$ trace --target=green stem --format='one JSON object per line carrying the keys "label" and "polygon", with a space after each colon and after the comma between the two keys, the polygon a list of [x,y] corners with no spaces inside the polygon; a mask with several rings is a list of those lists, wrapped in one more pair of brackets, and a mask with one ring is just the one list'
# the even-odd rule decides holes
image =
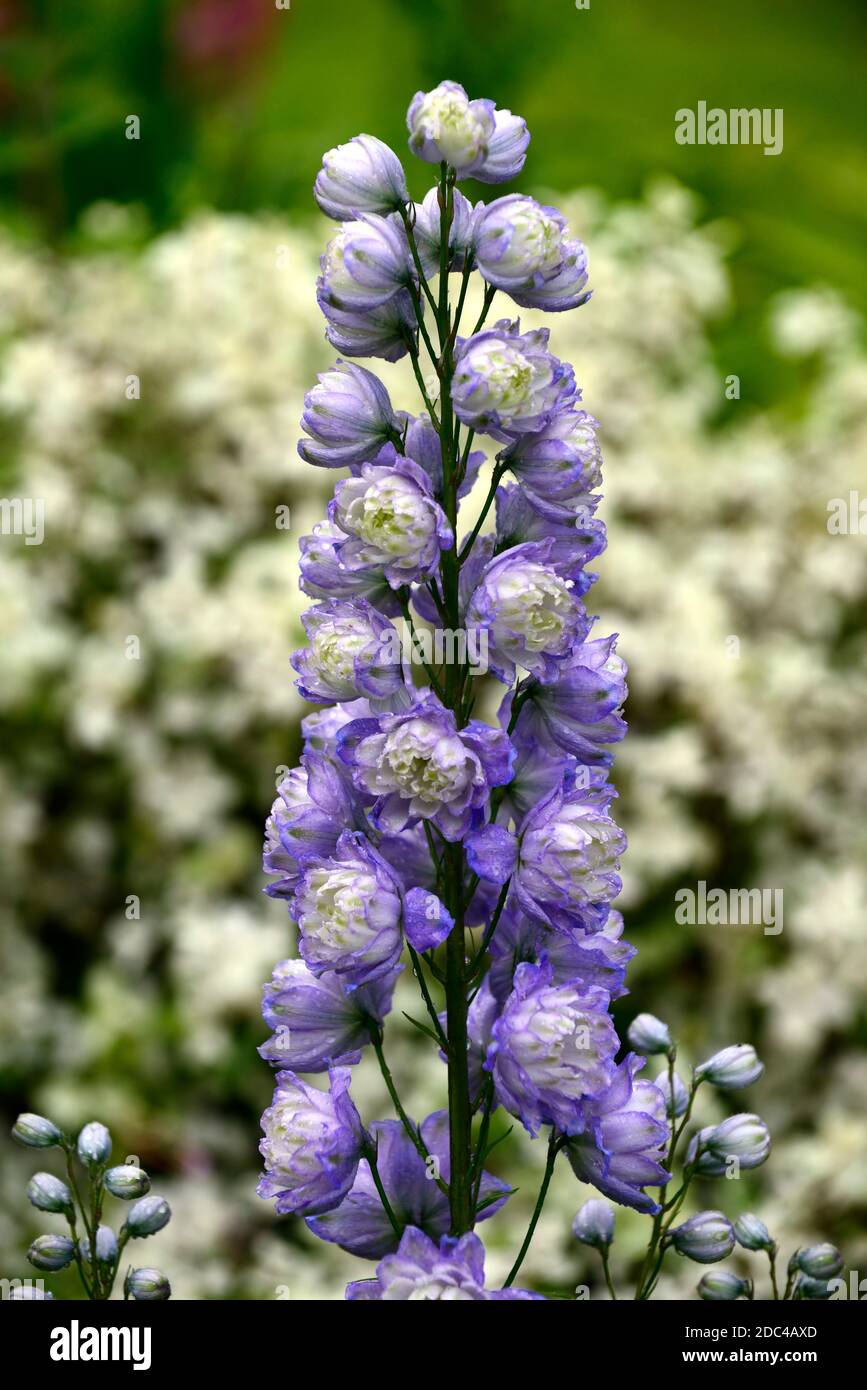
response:
{"label": "green stem", "polygon": [[511,1286],[521,1267],[530,1245],[544,1205],[556,1161],[557,1156],[565,1141],[560,1137],[556,1137],[552,1128],[549,1140],[545,1170],[537,1199],[527,1232],[518,1255],[503,1285],[504,1289]]}
{"label": "green stem", "polygon": [[[428,1165],[431,1157],[417,1128],[409,1118],[401,1102],[391,1073],[386,1061],[382,1044],[381,1029],[379,1034],[372,1033],[372,1043],[386,1087],[396,1112],[407,1134],[423,1161]],[[448,1196],[449,1188],[442,1178],[437,1177],[433,1179],[443,1194]]]}
{"label": "green stem", "polygon": [[508,896],[511,880],[511,876],[502,887],[492,918],[486,929],[477,952],[470,962],[467,979],[472,982],[481,970],[483,963],[483,959],[493,937]]}
{"label": "green stem", "polygon": [[421,959],[413,947],[407,942],[408,949],[426,1008],[430,1017],[437,1037],[444,1052],[448,1055],[449,1051],[449,1042],[442,1028],[437,1011],[432,1000],[423,971]]}
{"label": "green stem", "polygon": [[459,568],[464,564],[470,553],[495,498],[500,481],[508,465],[499,462],[494,469],[491,485],[485,502],[475,525],[467,540],[462,547],[458,561]]}
{"label": "green stem", "polygon": [[609,1253],[607,1246],[600,1250],[605,1280],[608,1290],[613,1301],[617,1301],[617,1295],[610,1272]]}
{"label": "green stem", "polygon": [[399,1239],[402,1234],[402,1228],[395,1215],[389,1201],[378,1170],[375,1145],[371,1144],[364,1147],[364,1156],[367,1160],[376,1189],[387,1217],[395,1233]]}
{"label": "green stem", "polygon": [[777,1279],[776,1266],[776,1262],[777,1248],[774,1246],[767,1251],[770,1267],[770,1276],[774,1299],[778,1302],[780,1298]]}

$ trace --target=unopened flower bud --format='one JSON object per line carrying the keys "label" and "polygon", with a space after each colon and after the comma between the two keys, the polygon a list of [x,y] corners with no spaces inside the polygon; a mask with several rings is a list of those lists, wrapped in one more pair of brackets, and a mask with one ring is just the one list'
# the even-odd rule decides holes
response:
{"label": "unopened flower bud", "polygon": [[670,1239],[677,1252],[700,1263],[713,1263],[725,1258],[730,1254],[735,1244],[734,1230],[726,1217],[720,1211],[703,1211],[670,1232]]}
{"label": "unopened flower bud", "polygon": [[670,1082],[669,1073],[666,1071],[655,1078],[655,1084],[660,1090],[664,1096],[667,1115],[671,1118],[678,1118],[684,1114],[689,1102],[688,1090],[678,1074],[674,1072],[673,1098]]}
{"label": "unopened flower bud", "polygon": [[[102,1223],[97,1229],[96,1236],[96,1259],[101,1264],[110,1265],[114,1263],[118,1252],[118,1243],[113,1229]],[[80,1243],[81,1254],[86,1263],[91,1262],[91,1249],[88,1237],[83,1237]]]}
{"label": "unopened flower bud", "polygon": [[32,1285],[22,1285],[11,1290],[8,1295],[8,1301],[19,1301],[54,1300],[54,1295],[48,1291]]}
{"label": "unopened flower bud", "polygon": [[744,1248],[752,1251],[769,1250],[773,1249],[775,1245],[766,1225],[756,1215],[749,1213],[744,1213],[737,1218],[734,1223],[735,1236],[739,1244]]}
{"label": "unopened flower bud", "polygon": [[667,1025],[659,1019],[648,1013],[642,1013],[635,1018],[628,1029],[628,1041],[635,1051],[644,1055],[651,1055],[669,1053],[674,1045]]}
{"label": "unopened flower bud", "polygon": [[581,1242],[601,1250],[607,1248],[614,1238],[615,1216],[612,1208],[608,1202],[600,1199],[591,1199],[584,1204],[575,1216],[572,1226],[573,1235]]}
{"label": "unopened flower bud", "polygon": [[829,1301],[834,1291],[830,1288],[828,1279],[816,1279],[802,1274],[798,1279],[795,1289],[795,1296],[806,1301]]}
{"label": "unopened flower bud", "polygon": [[59,1179],[50,1173],[38,1172],[30,1180],[26,1189],[27,1198],[35,1207],[46,1212],[63,1213],[72,1210],[72,1198],[69,1188]]}
{"label": "unopened flower bud", "polygon": [[145,1171],[135,1165],[120,1165],[107,1170],[104,1176],[104,1183],[106,1188],[112,1195],[125,1200],[130,1200],[142,1197],[150,1190],[150,1178]]}
{"label": "unopened flower bud", "polygon": [[725,1270],[721,1270],[708,1273],[702,1277],[697,1287],[700,1298],[706,1301],[732,1301],[748,1295],[751,1288],[750,1281]]}
{"label": "unopened flower bud", "polygon": [[63,1138],[62,1132],[48,1118],[28,1112],[19,1115],[11,1132],[14,1139],[23,1146],[40,1148],[61,1145]]}
{"label": "unopened flower bud", "polygon": [[154,1195],[142,1197],[128,1211],[126,1226],[130,1234],[135,1237],[145,1237],[156,1233],[167,1224],[171,1216],[170,1207],[164,1198]]}
{"label": "unopened flower bud", "polygon": [[125,1278],[124,1290],[127,1295],[139,1301],[157,1301],[169,1299],[171,1293],[171,1287],[168,1279],[162,1272],[154,1268],[146,1267],[137,1269],[131,1269]]}
{"label": "unopened flower bud", "polygon": [[49,1271],[61,1270],[69,1264],[73,1258],[75,1249],[73,1241],[67,1236],[56,1234],[45,1234],[36,1238],[29,1248],[27,1258],[37,1269]]}
{"label": "unopened flower bud", "polygon": [[695,1069],[696,1080],[707,1081],[721,1089],[736,1090],[751,1085],[760,1078],[764,1070],[764,1065],[759,1059],[753,1047],[747,1044],[726,1047]]}
{"label": "unopened flower bud", "polygon": [[841,1254],[831,1243],[823,1242],[797,1251],[794,1260],[797,1268],[805,1275],[814,1280],[826,1280],[836,1277],[842,1271],[844,1262]]}
{"label": "unopened flower bud", "polygon": [[90,1122],[83,1127],[77,1139],[77,1152],[82,1163],[89,1168],[95,1168],[105,1163],[111,1155],[112,1142],[108,1129],[99,1122]]}
{"label": "unopened flower bud", "polygon": [[708,1176],[721,1176],[725,1174],[730,1163],[734,1160],[740,1169],[751,1169],[759,1166],[767,1159],[771,1145],[770,1135],[766,1125],[758,1116],[751,1114],[738,1114],[728,1118],[719,1125],[702,1131],[700,1136],[700,1146],[703,1150],[696,1164],[696,1172]]}

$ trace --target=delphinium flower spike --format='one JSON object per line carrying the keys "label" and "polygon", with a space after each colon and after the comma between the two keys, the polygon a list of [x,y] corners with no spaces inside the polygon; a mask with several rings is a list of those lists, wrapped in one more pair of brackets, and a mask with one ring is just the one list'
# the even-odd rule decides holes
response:
{"label": "delphinium flower spike", "polygon": [[[300,959],[280,962],[265,992],[264,1015],[274,1034],[259,1050],[279,1070],[273,1103],[264,1116],[262,1195],[303,1219],[316,1235],[376,1264],[375,1276],[349,1285],[349,1299],[533,1298],[512,1288],[528,1250],[559,1158],[607,1199],[646,1215],[651,1229],[637,1296],[650,1296],[667,1249],[714,1260],[734,1245],[732,1225],[714,1212],[676,1222],[695,1174],[713,1174],[734,1155],[746,1167],[765,1161],[769,1137],[759,1117],[743,1113],[693,1136],[677,1192],[667,1193],[700,1085],[733,1090],[757,1080],[762,1068],[749,1046],[725,1049],[695,1071],[689,1088],[674,1069],[678,1050],[666,1025],[646,1013],[634,1021],[624,1057],[611,1014],[633,953],[615,906],[626,839],[614,815],[613,748],[625,735],[626,666],[586,605],[595,576],[587,567],[605,549],[598,422],[584,408],[573,368],[558,356],[547,328],[522,326],[517,309],[576,310],[590,298],[587,252],[560,212],[517,190],[474,208],[456,185],[465,177],[499,185],[522,174],[530,137],[523,119],[447,80],[413,97],[407,115],[410,151],[435,174],[435,185],[414,201],[399,156],[371,134],[360,135],[326,153],[313,193],[321,209],[340,224],[323,255],[316,290],[328,341],[341,355],[306,394],[299,455],[315,467],[343,469],[325,517],[300,542],[301,588],[315,601],[303,620],[308,644],[291,657],[301,695],[321,707],[302,721],[303,757],[281,782],[266,830],[264,868],[297,927]],[[507,1219],[511,1187],[485,1170],[501,1135],[499,1111],[520,1121],[545,1154],[533,1214],[502,1291],[486,1291],[478,1222]],[[388,1063],[388,1020],[396,978],[408,963],[421,994],[418,1027],[444,1061],[443,1108],[421,1120],[407,1113]],[[351,1096],[352,1069],[368,1047],[375,1053],[394,1110],[390,1118],[361,1117]],[[417,415],[396,411],[376,372],[355,357],[394,361],[408,356],[421,396]],[[610,1207],[594,1198],[576,1218],[576,1235],[603,1250],[605,1278],[612,1296]],[[505,687],[496,724],[473,717],[476,678],[483,669]],[[494,459],[485,496],[466,521],[465,502],[479,474],[485,440]],[[468,318],[468,289],[474,274],[481,280],[482,313]],[[668,1063],[657,1081],[642,1073],[646,1056]],[[724,1297],[735,1283],[705,1283],[703,1296]]]}

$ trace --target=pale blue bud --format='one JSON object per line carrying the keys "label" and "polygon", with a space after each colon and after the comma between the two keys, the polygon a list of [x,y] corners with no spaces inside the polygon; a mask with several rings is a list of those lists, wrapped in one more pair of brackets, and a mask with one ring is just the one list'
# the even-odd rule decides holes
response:
{"label": "pale blue bud", "polygon": [[823,1242],[798,1251],[793,1258],[795,1265],[803,1274],[814,1280],[826,1280],[836,1277],[842,1271],[844,1263],[841,1253],[831,1243]]}
{"label": "pale blue bud", "polygon": [[736,1218],[734,1225],[734,1229],[737,1241],[744,1248],[752,1251],[771,1250],[775,1248],[775,1243],[768,1230],[767,1226],[755,1215],[751,1213],[745,1213]]}
{"label": "pale blue bud", "polygon": [[154,1195],[150,1195],[137,1200],[129,1210],[126,1222],[126,1227],[131,1235],[137,1237],[144,1237],[154,1234],[164,1227],[170,1219],[171,1213],[168,1203],[164,1198]]}
{"label": "pale blue bud", "polygon": [[642,1013],[637,1016],[630,1025],[628,1031],[628,1041],[634,1050],[643,1055],[670,1053],[674,1045],[667,1025],[659,1019],[648,1013]]}
{"label": "pale blue bud", "polygon": [[75,1248],[73,1241],[67,1236],[56,1234],[46,1234],[35,1238],[28,1251],[27,1258],[38,1269],[49,1271],[61,1270],[71,1262],[74,1256]]}
{"label": "pale blue bud", "polygon": [[124,1288],[126,1294],[140,1301],[157,1301],[169,1299],[171,1293],[171,1287],[168,1279],[162,1272],[154,1268],[147,1267],[130,1270],[126,1276]]}
{"label": "pale blue bud", "polygon": [[696,1080],[707,1081],[721,1089],[730,1090],[740,1089],[752,1084],[760,1078],[764,1070],[764,1065],[758,1058],[754,1048],[746,1043],[728,1047],[715,1054],[695,1069]]}
{"label": "pale blue bud", "polygon": [[61,1145],[63,1140],[63,1134],[50,1120],[42,1116],[27,1112],[19,1115],[11,1131],[13,1139],[26,1147],[49,1147]]}
{"label": "pale blue bud", "polygon": [[708,1176],[723,1176],[726,1172],[734,1159],[740,1169],[750,1169],[760,1166],[768,1157],[771,1145],[770,1135],[767,1126],[756,1114],[738,1114],[730,1117],[717,1126],[701,1131],[700,1145],[703,1150],[696,1164],[696,1172]]}
{"label": "pale blue bud", "polygon": [[[112,1265],[116,1259],[118,1252],[118,1244],[114,1231],[109,1226],[102,1224],[97,1228],[96,1237],[96,1257],[99,1264]],[[80,1242],[80,1248],[82,1256],[86,1263],[91,1263],[91,1250],[88,1238],[84,1237]]]}
{"label": "pale blue bud", "polygon": [[672,1098],[669,1073],[665,1071],[654,1079],[654,1084],[661,1090],[665,1100],[666,1113],[671,1118],[678,1118],[684,1114],[689,1102],[688,1090],[678,1074],[674,1072],[673,1104]]}
{"label": "pale blue bud", "polygon": [[732,1301],[748,1295],[752,1286],[749,1280],[742,1278],[729,1271],[721,1270],[709,1273],[702,1277],[697,1287],[700,1298],[706,1301]]}
{"label": "pale blue bud", "polygon": [[601,1250],[607,1248],[614,1239],[615,1218],[614,1211],[608,1202],[598,1199],[591,1199],[584,1204],[575,1216],[572,1226],[573,1233],[579,1241]]}
{"label": "pale blue bud", "polygon": [[77,1152],[82,1163],[90,1169],[104,1164],[111,1155],[112,1142],[108,1129],[99,1122],[90,1122],[83,1127],[77,1139]]}
{"label": "pale blue bud", "polygon": [[72,1210],[72,1198],[69,1188],[59,1179],[50,1173],[38,1172],[30,1180],[26,1189],[27,1198],[38,1209],[49,1212],[62,1213]]}
{"label": "pale blue bud", "polygon": [[726,1217],[720,1211],[703,1211],[671,1231],[669,1239],[679,1253],[700,1263],[713,1263],[725,1258],[730,1254],[735,1244],[734,1230]]}
{"label": "pale blue bud", "polygon": [[104,1176],[104,1184],[107,1190],[113,1195],[124,1200],[130,1200],[142,1197],[150,1190],[150,1179],[146,1172],[140,1168],[133,1165],[120,1165],[107,1170]]}

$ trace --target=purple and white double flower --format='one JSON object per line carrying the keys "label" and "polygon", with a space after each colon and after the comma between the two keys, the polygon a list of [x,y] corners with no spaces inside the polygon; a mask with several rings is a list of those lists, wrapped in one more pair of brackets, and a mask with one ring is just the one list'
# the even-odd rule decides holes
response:
{"label": "purple and white double flower", "polygon": [[397,437],[397,422],[387,389],[374,374],[359,365],[338,360],[334,366],[319,375],[317,384],[305,395],[302,426],[309,438],[298,442],[298,453],[305,462],[331,468],[355,466],[373,459],[386,442]]}
{"label": "purple and white double flower", "polygon": [[459,1238],[444,1235],[437,1243],[419,1229],[409,1227],[404,1233],[397,1251],[383,1259],[378,1266],[375,1279],[353,1282],[346,1287],[346,1299],[354,1301],[504,1301],[543,1299],[543,1295],[519,1288],[489,1290],[485,1288],[484,1248],[478,1236],[468,1233]]}
{"label": "purple and white double flower", "polygon": [[392,974],[399,963],[405,935],[420,952],[442,943],[454,924],[436,894],[419,887],[406,892],[395,871],[359,831],[345,831],[339,837],[332,857],[308,862],[302,871],[290,910],[299,927],[301,955],[314,977],[333,970],[350,991]]}
{"label": "purple and white double flower", "polygon": [[302,697],[314,703],[338,703],[367,697],[373,709],[396,707],[410,701],[400,656],[400,638],[393,624],[364,599],[350,600],[332,600],[309,609],[301,618],[310,645],[292,654],[291,664],[301,677],[296,683]]}
{"label": "purple and white double flower", "polygon": [[558,411],[565,409],[576,397],[576,388],[573,369],[548,350],[549,329],[537,329],[521,334],[519,323],[505,319],[469,338],[458,340],[452,386],[452,402],[456,415],[468,427],[508,443],[527,433],[542,431]]}
{"label": "purple and white double flower", "polygon": [[549,540],[515,546],[494,558],[486,567],[468,605],[466,623],[468,631],[484,633],[488,649],[490,670],[502,682],[512,685],[518,665],[543,682],[552,681],[575,647],[586,635],[590,625],[583,605],[574,593],[572,582],[561,577],[549,563],[553,542]]}
{"label": "purple and white double flower", "polygon": [[549,927],[569,933],[579,930],[589,932],[599,931],[607,920],[610,902],[620,893],[619,859],[626,847],[625,834],[606,811],[614,790],[598,780],[588,787],[573,785],[565,776],[562,784],[530,812],[520,828],[518,857],[513,882],[516,900],[528,917]]}
{"label": "purple and white double flower", "polygon": [[329,1089],[325,1092],[304,1082],[293,1071],[278,1072],[272,1105],[262,1115],[263,1138],[259,1145],[266,1169],[258,1184],[258,1194],[266,1198],[276,1197],[276,1212],[306,1216],[322,1214],[339,1206],[351,1188],[367,1139],[358,1112],[349,1094],[350,1070],[336,1067],[329,1074]]}
{"label": "purple and white double flower", "polygon": [[496,1101],[520,1120],[531,1135],[536,1135],[542,1125],[552,1125],[566,1133],[581,1133],[587,1101],[604,1093],[614,1076],[613,1058],[621,1045],[608,1012],[610,997],[604,989],[577,981],[554,984],[553,968],[545,958],[539,964],[521,964],[515,973],[513,988],[491,1030],[492,1039],[484,1066],[493,1076]]}
{"label": "purple and white double flower", "polygon": [[530,138],[525,121],[506,110],[497,109],[492,101],[485,99],[471,100],[463,87],[454,81],[443,81],[430,92],[417,92],[408,109],[409,144],[413,153],[426,162],[438,164],[444,161],[453,167],[459,177],[471,176],[483,182],[498,183],[517,177],[523,167]]}
{"label": "purple and white double flower", "polygon": [[518,305],[558,312],[576,308],[588,300],[586,250],[580,241],[569,237],[565,218],[554,208],[541,205],[532,198],[512,193],[487,205],[476,217],[473,240],[476,263],[484,279],[491,285],[508,293]]}
{"label": "purple and white double flower", "polygon": [[339,756],[350,770],[356,789],[372,804],[368,815],[375,828],[392,834],[421,821],[431,822],[448,841],[459,841],[486,821],[491,790],[510,781],[515,750],[506,734],[476,719],[459,729],[454,712],[445,707],[434,693],[418,691],[415,702],[407,711],[354,721],[341,730],[338,745]]}
{"label": "purple and white double flower", "polygon": [[337,555],[341,567],[350,571],[373,571],[382,573],[393,589],[431,576],[437,569],[441,552],[454,546],[454,534],[443,510],[435,500],[428,475],[412,460],[402,456],[389,443],[379,454],[377,464],[363,464],[359,475],[338,484],[329,507],[330,521],[349,538],[340,545]]}
{"label": "purple and white double flower", "polygon": [[393,972],[353,991],[347,989],[333,970],[314,976],[302,959],[295,958],[281,962],[275,967],[272,979],[264,989],[262,1011],[264,1019],[274,1031],[271,1037],[259,1047],[259,1054],[270,1063],[292,1071],[322,1072],[334,1065],[348,1066],[360,1060],[363,1048],[373,1040],[374,1031],[390,1011],[396,977],[402,967],[396,966]]}

